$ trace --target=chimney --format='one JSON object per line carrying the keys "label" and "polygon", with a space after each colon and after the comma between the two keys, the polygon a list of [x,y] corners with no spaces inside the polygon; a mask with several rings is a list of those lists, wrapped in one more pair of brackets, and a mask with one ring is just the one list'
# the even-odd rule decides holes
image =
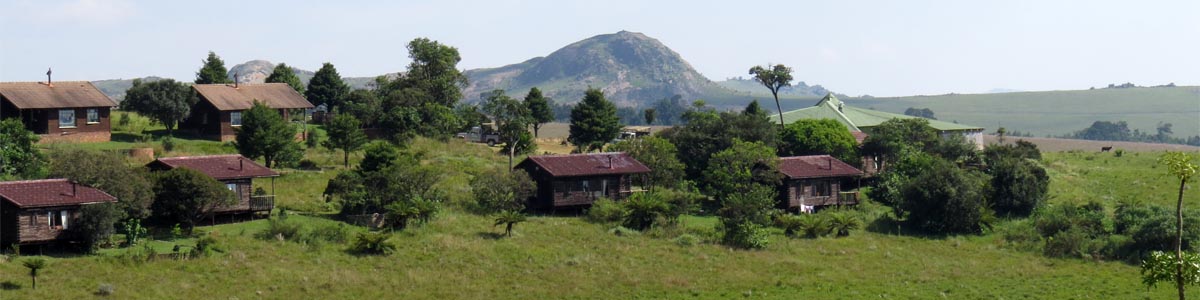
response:
{"label": "chimney", "polygon": [[239,157],[239,169],[237,170],[241,171],[244,170],[244,157]]}
{"label": "chimney", "polygon": [[239,77],[239,73],[235,72],[234,77],[234,88],[238,90],[240,78]]}
{"label": "chimney", "polygon": [[77,182],[73,181],[70,181],[72,185],[72,191],[71,196],[74,197],[77,195]]}
{"label": "chimney", "polygon": [[609,169],[613,169],[613,155],[609,155],[608,158],[608,167]]}
{"label": "chimney", "polygon": [[832,170],[832,157],[827,157],[828,169],[831,170]]}
{"label": "chimney", "polygon": [[47,86],[52,87],[53,87],[52,80],[51,82],[52,69],[50,68],[49,67],[47,73],[46,71],[47,81]]}

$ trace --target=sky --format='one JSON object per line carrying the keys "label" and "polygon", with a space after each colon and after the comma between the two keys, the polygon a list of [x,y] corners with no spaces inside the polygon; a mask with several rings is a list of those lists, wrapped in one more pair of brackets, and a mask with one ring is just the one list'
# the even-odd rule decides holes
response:
{"label": "sky", "polygon": [[54,68],[54,80],[94,80],[159,76],[191,82],[208,51],[215,51],[230,66],[257,58],[315,71],[324,62],[332,62],[343,76],[373,76],[403,70],[409,61],[404,45],[414,38],[427,37],[458,48],[462,56],[461,69],[497,67],[545,55],[573,42],[622,30],[641,32],[666,44],[711,80],[747,75],[750,66],[781,63],[793,68],[795,79],[850,95],[894,96],[984,92],[995,89],[1036,90],[1086,89],[1114,83],[1200,85],[1200,1],[632,1],[618,0],[594,1],[266,1],[0,0],[0,81],[43,81],[46,68]]}

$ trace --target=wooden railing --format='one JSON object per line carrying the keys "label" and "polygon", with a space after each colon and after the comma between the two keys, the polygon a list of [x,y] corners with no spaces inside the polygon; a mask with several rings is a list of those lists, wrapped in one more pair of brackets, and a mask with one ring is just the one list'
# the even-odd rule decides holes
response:
{"label": "wooden railing", "polygon": [[259,195],[257,196],[251,196],[249,202],[249,209],[251,212],[264,211],[271,211],[274,207],[274,195]]}
{"label": "wooden railing", "polygon": [[859,203],[859,194],[856,190],[852,192],[840,192],[838,196],[838,205],[850,205]]}

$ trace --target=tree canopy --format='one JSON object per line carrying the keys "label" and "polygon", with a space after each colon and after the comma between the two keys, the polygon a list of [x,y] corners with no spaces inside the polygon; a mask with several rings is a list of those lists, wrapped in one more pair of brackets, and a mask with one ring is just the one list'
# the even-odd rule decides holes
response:
{"label": "tree canopy", "polygon": [[349,114],[337,114],[326,128],[329,137],[321,144],[327,149],[331,150],[342,149],[344,156],[344,166],[349,168],[349,153],[359,150],[366,144],[368,140],[366,135],[361,128],[360,122],[353,116]]}
{"label": "tree canopy", "polygon": [[255,101],[252,107],[244,112],[242,125],[237,131],[235,145],[241,155],[251,159],[263,158],[268,168],[278,165],[289,165],[300,160],[302,153],[302,147],[295,139],[297,130],[289,123],[285,121],[277,111],[268,107],[263,103]]}
{"label": "tree canopy", "polygon": [[25,127],[21,120],[14,118],[8,118],[0,121],[0,178],[13,178],[28,179],[41,178],[44,171],[46,159],[36,146],[40,138]]}
{"label": "tree canopy", "polygon": [[782,134],[781,140],[780,154],[784,156],[812,155],[827,154],[852,165],[860,165],[857,142],[851,133],[847,130],[846,126],[833,119],[802,119],[787,125]]}
{"label": "tree canopy", "polygon": [[203,62],[201,69],[196,74],[195,84],[220,84],[233,83],[233,81],[229,79],[228,70],[225,66],[223,60],[213,52],[209,51],[207,58]]}
{"label": "tree canopy", "polygon": [[154,191],[155,199],[152,206],[153,215],[166,224],[178,223],[184,225],[189,231],[194,228],[197,222],[210,216],[214,209],[221,206],[234,204],[237,200],[231,192],[222,184],[211,177],[198,171],[187,168],[177,168],[158,173],[155,177]]}
{"label": "tree canopy", "polygon": [[117,206],[124,216],[135,218],[145,218],[150,216],[150,207],[154,199],[153,188],[153,182],[149,179],[145,169],[141,166],[133,167],[128,166],[124,157],[113,153],[90,151],[79,149],[57,149],[50,152],[49,176],[55,178],[67,178],[82,184],[105,191],[118,199]]}
{"label": "tree canopy", "polygon": [[608,151],[625,152],[638,161],[650,168],[651,172],[646,176],[634,176],[634,182],[639,185],[648,186],[676,187],[683,178],[684,166],[678,158],[678,151],[675,145],[666,139],[659,137],[650,136],[641,138],[625,140],[612,145],[608,149]]}
{"label": "tree canopy", "polygon": [[680,152],[679,158],[684,163],[687,178],[701,178],[703,171],[709,166],[709,160],[713,154],[728,148],[733,145],[735,139],[750,142],[759,142],[773,148],[778,144],[777,128],[763,111],[757,108],[757,104],[752,102],[743,112],[717,112],[701,104],[684,113],[683,119],[686,123],[658,133],[677,147]]}
{"label": "tree canopy", "polygon": [[131,87],[126,93],[126,97],[120,104],[121,110],[136,112],[142,115],[147,116],[164,125],[168,131],[168,135],[172,135],[177,124],[189,115],[191,106],[198,101],[196,94],[189,85],[169,79],[164,79],[148,82],[144,82],[139,79],[135,79]]}
{"label": "tree canopy", "polygon": [[331,112],[335,108],[340,107],[342,98],[350,91],[349,86],[345,84],[342,78],[332,63],[325,62],[319,70],[315,72],[314,77],[310,80],[306,91],[304,94],[308,101],[316,105],[325,105]]}
{"label": "tree canopy", "polygon": [[292,68],[281,62],[280,64],[276,65],[272,72],[265,80],[266,83],[285,83],[289,85],[301,95],[305,95],[305,86]]}
{"label": "tree canopy", "polygon": [[503,90],[494,90],[485,99],[483,105],[483,111],[492,116],[502,140],[505,140],[505,149],[509,157],[509,167],[512,167],[514,157],[518,151],[525,153],[531,149],[533,143],[528,131],[529,124],[534,122],[531,112],[525,104],[506,95]]}
{"label": "tree canopy", "polygon": [[582,151],[590,151],[603,148],[606,143],[617,137],[622,127],[616,114],[616,108],[613,103],[605,99],[603,92],[594,88],[589,88],[585,93],[584,98],[571,111],[568,141],[578,147]]}
{"label": "tree canopy", "polygon": [[411,41],[407,46],[409,56],[412,61],[403,77],[409,86],[420,89],[430,96],[433,102],[448,107],[452,107],[463,98],[461,90],[468,83],[466,75],[456,68],[461,59],[458,49],[427,38],[418,38]]}
{"label": "tree canopy", "polygon": [[533,86],[524,98],[524,103],[530,113],[532,120],[531,124],[533,128],[535,139],[538,135],[538,132],[543,124],[550,122],[554,120],[554,116],[550,99],[543,96],[542,92],[537,88]]}
{"label": "tree canopy", "polygon": [[768,88],[771,92],[777,105],[777,109],[779,117],[781,130],[785,123],[782,116],[782,111],[778,95],[779,90],[783,87],[790,86],[793,79],[792,73],[792,69],[782,64],[768,67],[760,66],[754,66],[749,70],[749,74],[754,76],[754,80],[759,83]]}

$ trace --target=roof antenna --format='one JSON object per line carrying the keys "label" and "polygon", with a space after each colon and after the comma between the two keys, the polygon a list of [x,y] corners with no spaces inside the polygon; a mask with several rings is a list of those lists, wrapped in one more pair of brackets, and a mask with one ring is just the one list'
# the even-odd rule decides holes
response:
{"label": "roof antenna", "polygon": [[52,69],[50,68],[49,67],[47,73],[46,71],[47,81],[47,86],[52,87],[53,87],[52,80],[51,82]]}

